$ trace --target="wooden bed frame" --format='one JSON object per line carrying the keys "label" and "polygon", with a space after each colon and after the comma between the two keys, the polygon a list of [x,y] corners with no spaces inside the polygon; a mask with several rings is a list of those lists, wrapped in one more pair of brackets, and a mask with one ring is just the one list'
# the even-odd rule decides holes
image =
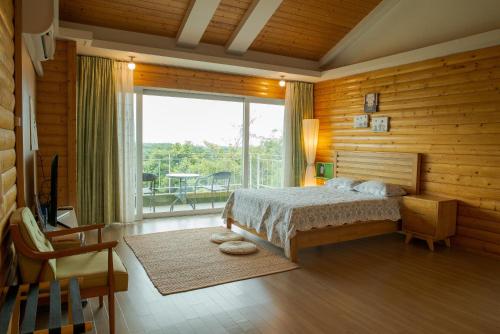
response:
{"label": "wooden bed frame", "polygon": [[[410,194],[418,194],[420,182],[420,153],[361,152],[357,151],[335,151],[334,156],[334,177],[348,177],[361,180],[380,180],[384,182],[402,186]],[[400,223],[388,220],[378,221],[358,222],[353,224],[313,229],[306,231],[297,231],[295,236],[290,239],[290,261],[298,262],[298,253],[300,249],[352,240],[400,231]],[[259,233],[255,230],[247,227],[228,217],[225,224],[229,230],[233,224],[240,228],[267,240],[266,232]]]}

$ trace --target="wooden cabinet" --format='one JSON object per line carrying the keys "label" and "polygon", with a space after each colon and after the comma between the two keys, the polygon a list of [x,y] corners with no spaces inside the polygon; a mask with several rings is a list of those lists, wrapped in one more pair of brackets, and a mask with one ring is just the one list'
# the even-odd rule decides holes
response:
{"label": "wooden cabinet", "polygon": [[325,184],[328,179],[320,177],[316,177],[315,179],[316,181],[316,185],[320,186],[321,185],[325,185]]}
{"label": "wooden cabinet", "polygon": [[426,240],[430,249],[434,251],[434,242],[443,240],[449,248],[450,242],[449,237],[455,234],[456,226],[457,204],[457,200],[428,195],[412,195],[403,197],[402,209],[403,229],[406,235],[406,244],[414,237]]}

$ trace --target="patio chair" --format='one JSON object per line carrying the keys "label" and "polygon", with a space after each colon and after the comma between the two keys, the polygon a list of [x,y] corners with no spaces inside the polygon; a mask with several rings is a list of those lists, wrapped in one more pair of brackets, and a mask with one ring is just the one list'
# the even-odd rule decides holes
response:
{"label": "patio chair", "polygon": [[156,183],[157,179],[157,175],[150,173],[143,173],[143,174],[142,178],[143,182],[149,182],[149,187],[143,188],[143,195],[149,195],[149,199],[148,203],[149,205],[149,209],[153,208],[153,212],[155,212],[156,203],[155,194],[156,196],[157,187]]}
{"label": "patio chair", "polygon": [[[208,191],[212,194],[215,194],[225,192],[229,192],[230,184],[232,173],[226,171],[222,171],[206,176],[198,177],[195,183],[194,190],[194,209],[196,209],[197,199],[197,193],[199,189],[203,189]],[[212,208],[214,208],[214,196],[211,196],[211,200]]]}
{"label": "patio chair", "polygon": [[[110,333],[115,333],[115,311],[114,296],[115,292],[128,290],[128,273],[120,258],[113,249],[117,245],[117,241],[102,242],[101,230],[105,225],[89,225],[43,233],[40,229],[34,217],[29,208],[24,207],[16,210],[10,218],[10,229],[15,248],[18,255],[18,261],[21,283],[35,283],[68,279],[72,277],[83,278],[80,293],[82,298],[99,297],[99,305],[103,306],[103,296],[108,295],[109,325]],[[58,236],[81,232],[98,229],[98,243],[79,247],[60,249],[54,249],[51,239]]]}

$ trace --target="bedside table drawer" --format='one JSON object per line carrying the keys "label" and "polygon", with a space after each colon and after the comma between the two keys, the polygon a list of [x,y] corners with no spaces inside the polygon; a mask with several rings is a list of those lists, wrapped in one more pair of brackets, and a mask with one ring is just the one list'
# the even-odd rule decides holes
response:
{"label": "bedside table drawer", "polygon": [[416,200],[409,198],[404,198],[403,201],[402,209],[417,213],[428,217],[431,219],[437,219],[437,207],[436,203],[432,201]]}
{"label": "bedside table drawer", "polygon": [[403,231],[409,231],[426,235],[434,235],[436,230],[435,220],[430,217],[426,215],[423,215],[419,213],[408,210],[403,210]]}

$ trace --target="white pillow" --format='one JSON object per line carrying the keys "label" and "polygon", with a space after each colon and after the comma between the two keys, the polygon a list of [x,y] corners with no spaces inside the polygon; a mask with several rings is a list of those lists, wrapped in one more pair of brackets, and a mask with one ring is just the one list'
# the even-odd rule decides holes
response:
{"label": "white pillow", "polygon": [[339,177],[328,180],[325,184],[325,186],[335,189],[346,190],[352,190],[355,185],[359,184],[360,181],[356,181],[352,179],[345,177]]}
{"label": "white pillow", "polygon": [[374,195],[390,197],[393,196],[401,196],[406,195],[406,191],[402,188],[400,186],[389,184],[384,183],[380,181],[370,180],[355,186],[354,189],[359,192],[372,194]]}

